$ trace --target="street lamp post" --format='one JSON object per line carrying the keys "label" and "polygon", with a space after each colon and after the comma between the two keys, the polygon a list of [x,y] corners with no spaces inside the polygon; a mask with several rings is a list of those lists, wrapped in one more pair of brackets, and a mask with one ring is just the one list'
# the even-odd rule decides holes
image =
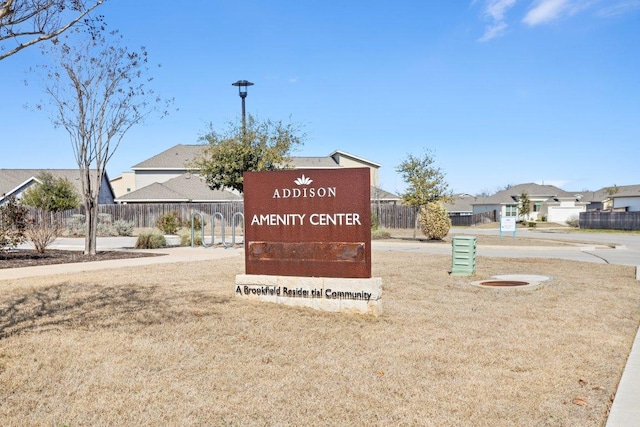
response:
{"label": "street lamp post", "polygon": [[245,127],[246,123],[245,114],[245,99],[247,95],[247,87],[255,84],[246,80],[239,80],[231,85],[237,86],[239,91],[239,95],[242,101],[242,127],[244,132]]}

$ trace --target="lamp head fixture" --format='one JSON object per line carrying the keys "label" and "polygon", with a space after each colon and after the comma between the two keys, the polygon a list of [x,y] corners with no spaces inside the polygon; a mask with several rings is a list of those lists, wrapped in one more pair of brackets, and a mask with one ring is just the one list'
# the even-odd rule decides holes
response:
{"label": "lamp head fixture", "polygon": [[237,86],[239,91],[239,96],[244,99],[247,95],[247,87],[255,84],[246,80],[239,80],[231,85],[236,86]]}

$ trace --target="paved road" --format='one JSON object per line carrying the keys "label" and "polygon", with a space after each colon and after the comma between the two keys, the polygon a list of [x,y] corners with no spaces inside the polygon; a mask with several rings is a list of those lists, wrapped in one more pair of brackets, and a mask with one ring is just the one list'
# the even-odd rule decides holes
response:
{"label": "paved road", "polygon": [[[549,246],[545,247],[543,242],[535,246],[516,246],[482,245],[477,252],[478,256],[513,258],[550,258],[599,263],[606,263],[624,265],[640,265],[640,234],[600,233],[570,233],[559,231],[517,231],[516,238],[530,238],[552,240],[562,240],[572,242],[585,242],[575,246]],[[375,240],[371,243],[373,249],[444,254],[451,254],[451,245],[446,243],[425,242],[406,240]],[[97,241],[97,249],[110,249],[131,248],[135,246],[136,237],[99,237]],[[57,238],[49,248],[56,249],[82,249],[84,245],[84,238],[65,238]],[[499,236],[499,229],[472,229],[452,229],[452,235],[492,235]],[[178,238],[170,237],[170,244],[178,244]],[[512,239],[512,235],[506,236],[502,239]],[[238,236],[237,242],[242,242],[242,236]]]}
{"label": "paved road", "polygon": [[[519,230],[516,233],[516,238],[528,238],[565,241],[572,242],[584,242],[584,245],[573,247],[547,247],[542,250],[538,249],[519,246],[506,247],[502,248],[496,247],[480,247],[477,255],[507,257],[525,257],[558,258],[582,261],[623,265],[640,265],[640,234],[564,232],[560,230],[537,231]],[[452,234],[477,235],[490,235],[499,236],[499,230],[483,229],[452,230]],[[503,239],[514,238],[510,235],[503,235]]]}

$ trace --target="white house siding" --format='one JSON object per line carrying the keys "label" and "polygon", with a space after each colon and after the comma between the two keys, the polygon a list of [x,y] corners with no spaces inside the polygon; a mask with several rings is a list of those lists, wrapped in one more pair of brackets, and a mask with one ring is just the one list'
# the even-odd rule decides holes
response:
{"label": "white house siding", "polygon": [[16,199],[20,200],[23,198],[23,194],[27,189],[33,185],[34,185],[35,181],[31,180],[29,180],[29,181],[25,183],[18,188],[16,190],[13,194]]}
{"label": "white house siding", "polygon": [[614,202],[613,205],[614,209],[617,208],[622,208],[627,207],[627,211],[640,211],[640,197],[618,197],[614,198]]}
{"label": "white house siding", "polygon": [[559,205],[548,205],[546,213],[548,222],[564,223],[571,217],[575,216],[578,217],[580,212],[585,212],[586,210],[585,206],[576,206],[564,205],[564,207],[562,203]]}

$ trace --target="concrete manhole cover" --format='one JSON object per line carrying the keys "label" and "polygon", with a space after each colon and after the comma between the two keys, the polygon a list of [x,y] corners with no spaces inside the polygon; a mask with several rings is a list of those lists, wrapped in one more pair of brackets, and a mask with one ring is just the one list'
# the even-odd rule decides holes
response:
{"label": "concrete manhole cover", "polygon": [[484,281],[480,282],[480,285],[485,286],[507,287],[514,286],[525,286],[531,284],[528,282],[523,281],[505,280],[486,280],[488,281]]}
{"label": "concrete manhole cover", "polygon": [[492,278],[502,280],[507,280],[528,281],[541,282],[551,280],[551,277],[542,275],[524,274],[510,274],[506,275],[498,275],[492,276]]}
{"label": "concrete manhole cover", "polygon": [[480,281],[477,281],[470,283],[474,286],[484,288],[517,289],[530,290],[536,289],[542,286],[542,282],[550,280],[550,277],[537,275],[500,275],[496,276],[493,276],[492,279]]}

